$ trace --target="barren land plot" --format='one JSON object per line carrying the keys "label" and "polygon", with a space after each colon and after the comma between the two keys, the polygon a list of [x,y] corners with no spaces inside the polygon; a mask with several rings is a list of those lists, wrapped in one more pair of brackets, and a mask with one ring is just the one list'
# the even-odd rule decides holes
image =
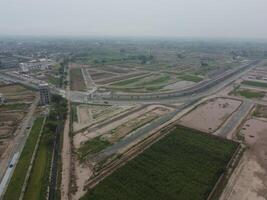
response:
{"label": "barren land plot", "polygon": [[142,115],[128,121],[110,130],[109,130],[101,136],[91,139],[87,141],[83,144],[81,146],[78,150],[81,159],[83,159],[88,155],[97,153],[104,149],[108,146],[117,142],[122,138],[124,137],[133,131],[139,128],[152,121],[160,116],[169,112],[169,109],[160,107],[158,108],[154,108],[154,109],[147,112]]}
{"label": "barren land plot", "polygon": [[224,170],[232,155],[238,145],[230,141],[216,138],[202,133],[198,131],[183,127],[177,127],[173,131],[132,160],[127,163],[101,182],[94,188],[89,191],[85,196],[80,199],[85,200],[94,200],[98,199],[113,200],[145,200],[149,199],[158,200],[184,200],[192,199],[197,200],[202,200],[206,199],[220,176]]}
{"label": "barren land plot", "polygon": [[114,75],[116,74],[105,72],[100,72],[102,71],[97,72],[93,72],[93,73],[89,71],[90,75],[91,76],[93,80],[98,80],[108,78],[116,76]]}
{"label": "barren land plot", "polygon": [[259,105],[257,105],[255,111],[254,110],[253,114],[255,117],[263,118],[267,118],[267,106]]}
{"label": "barren land plot", "polygon": [[35,97],[35,92],[32,91],[18,84],[9,84],[7,85],[1,85],[0,88],[0,93],[2,93],[5,97],[8,103],[9,102],[32,102]]}
{"label": "barren land plot", "polygon": [[132,108],[131,106],[100,106],[84,105],[80,105],[76,107],[77,117],[77,121],[74,121],[73,126],[74,127],[74,131],[77,131],[98,122],[103,121],[107,119],[115,116]]}
{"label": "barren land plot", "polygon": [[183,117],[180,121],[180,124],[189,127],[200,130],[206,132],[211,133],[217,130],[237,108],[241,105],[241,101],[231,99],[221,98],[215,98],[201,104],[193,110],[188,114]]}
{"label": "barren land plot", "polygon": [[220,199],[223,200],[238,200],[243,199],[252,200],[262,200],[266,199],[267,189],[267,162],[266,158],[267,146],[267,121],[255,118],[252,118],[245,122],[239,134],[239,136],[243,138],[248,147],[246,150],[237,167],[230,178],[226,187]]}
{"label": "barren land plot", "polygon": [[84,80],[82,72],[80,68],[71,68],[70,71],[70,86],[71,90],[79,91],[83,91],[86,90],[86,86]]}

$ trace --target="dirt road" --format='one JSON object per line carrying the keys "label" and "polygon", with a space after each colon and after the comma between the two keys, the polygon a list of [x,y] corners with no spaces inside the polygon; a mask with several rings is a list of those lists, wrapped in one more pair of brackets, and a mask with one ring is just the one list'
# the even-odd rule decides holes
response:
{"label": "dirt road", "polygon": [[[68,106],[68,110],[67,119],[66,117],[63,135],[63,139],[62,158],[62,171],[61,190],[61,199],[64,200],[68,200],[69,198],[69,194],[70,178],[71,158],[71,145],[69,133],[70,121],[70,100],[69,102],[70,87],[71,86],[67,85],[66,92],[67,92]],[[68,70],[68,74],[67,78],[69,84],[69,72]]]}

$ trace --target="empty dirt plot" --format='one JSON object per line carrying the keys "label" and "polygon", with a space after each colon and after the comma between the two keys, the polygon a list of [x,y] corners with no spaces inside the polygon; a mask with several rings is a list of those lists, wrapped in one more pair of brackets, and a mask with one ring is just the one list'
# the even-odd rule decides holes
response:
{"label": "empty dirt plot", "polygon": [[[126,136],[133,131],[141,127],[159,117],[169,112],[170,110],[169,108],[165,107],[157,107],[145,112],[141,115],[139,115],[134,118],[124,122],[125,123],[117,124],[113,123],[114,126],[104,127],[103,126],[102,132],[103,130],[102,134],[81,144],[81,145],[79,149],[79,154],[82,159],[86,156],[90,154],[94,154],[99,152],[108,146],[117,142],[121,139]],[[99,132],[102,130],[98,131]]]}
{"label": "empty dirt plot", "polygon": [[189,127],[206,132],[211,133],[217,130],[230,116],[241,104],[242,102],[240,101],[227,98],[215,98],[207,101],[203,103],[198,106],[193,110],[182,118],[179,122],[182,125]]}
{"label": "empty dirt plot", "polygon": [[140,154],[118,169],[88,192],[85,196],[80,199],[85,200],[94,200],[98,199],[113,200],[145,200],[149,199],[158,200],[186,200],[191,199],[198,200],[202,200],[206,199],[220,176],[224,170],[232,155],[238,145],[230,141],[219,139],[189,128],[177,127],[173,131]]}
{"label": "empty dirt plot", "polygon": [[8,84],[4,85],[0,85],[0,94],[1,92],[4,96],[8,104],[9,103],[14,103],[25,102],[29,103],[33,101],[36,95],[36,93],[18,84]]}
{"label": "empty dirt plot", "polygon": [[82,68],[70,68],[70,89],[76,91],[85,91],[86,89],[86,87],[83,76],[81,69]]}
{"label": "empty dirt plot", "polygon": [[238,136],[242,138],[248,147],[246,150],[237,167],[230,178],[226,187],[223,194],[220,199],[223,200],[239,200],[243,199],[252,200],[263,200],[267,199],[267,161],[266,157],[267,153],[267,119],[261,120],[263,119],[252,118],[245,122]]}
{"label": "empty dirt plot", "polygon": [[76,107],[77,118],[78,119],[74,120],[73,127],[74,131],[77,131],[96,123],[113,117],[134,107],[130,106],[107,106],[83,105],[79,105],[77,106]]}

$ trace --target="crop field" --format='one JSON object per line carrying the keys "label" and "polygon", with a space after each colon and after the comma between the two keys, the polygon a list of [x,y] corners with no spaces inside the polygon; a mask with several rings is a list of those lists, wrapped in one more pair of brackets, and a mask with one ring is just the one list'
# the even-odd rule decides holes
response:
{"label": "crop field", "polygon": [[70,86],[71,90],[82,91],[86,90],[86,86],[84,80],[81,69],[79,68],[74,68],[70,69]]}
{"label": "crop field", "polygon": [[144,200],[148,199],[159,200],[165,199],[168,200],[173,199],[186,200],[191,199],[198,200],[202,200],[206,199],[220,176],[224,171],[227,164],[238,145],[230,141],[216,138],[191,129],[178,126],[169,134],[146,150],[141,154],[127,163],[101,182],[94,188],[89,191],[85,196],[80,199],[85,200],[98,200],[102,199],[109,200]]}
{"label": "crop field", "polygon": [[37,140],[40,133],[40,131],[44,118],[38,118],[34,123],[34,124],[29,135],[24,147],[17,165],[15,169],[12,177],[5,194],[4,199],[8,200],[11,199],[19,199],[20,194],[25,178],[31,159]]}

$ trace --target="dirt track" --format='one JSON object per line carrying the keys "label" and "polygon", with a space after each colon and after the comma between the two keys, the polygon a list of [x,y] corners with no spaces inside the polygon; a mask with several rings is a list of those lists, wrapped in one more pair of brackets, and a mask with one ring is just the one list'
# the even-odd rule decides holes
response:
{"label": "dirt track", "polygon": [[245,139],[245,143],[248,145],[248,149],[247,149],[234,172],[231,177],[220,199],[221,200],[267,200],[267,158],[266,160],[267,152],[267,121],[263,121],[258,119],[251,119],[246,122],[241,131],[241,133]]}

